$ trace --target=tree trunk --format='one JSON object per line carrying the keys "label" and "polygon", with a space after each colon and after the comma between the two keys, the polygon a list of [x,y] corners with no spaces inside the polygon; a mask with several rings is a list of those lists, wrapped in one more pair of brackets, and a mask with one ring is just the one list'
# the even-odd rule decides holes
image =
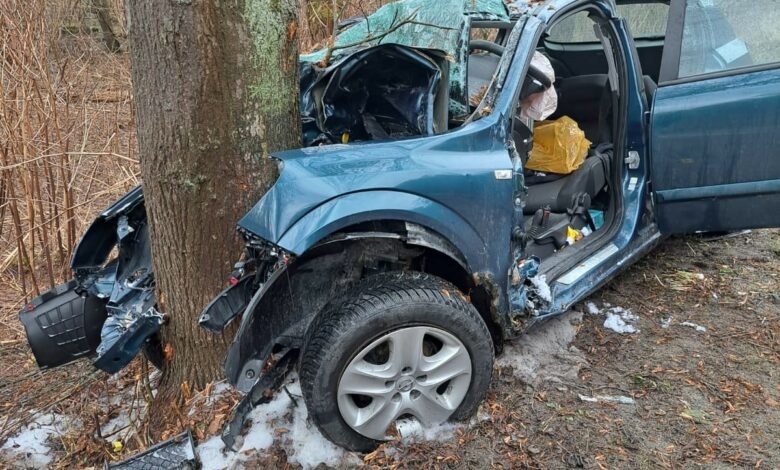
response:
{"label": "tree trunk", "polygon": [[276,179],[276,166],[268,158],[269,152],[300,146],[299,93],[297,33],[298,0],[135,0],[125,2],[128,16],[130,56],[142,174],[159,303],[170,319],[161,331],[166,359],[160,392],[160,396],[177,397],[183,383],[196,390],[223,376],[221,365],[229,337],[201,331],[197,324],[197,316],[210,299],[226,285],[226,278],[241,253],[241,244],[235,230],[238,219],[255,203]]}

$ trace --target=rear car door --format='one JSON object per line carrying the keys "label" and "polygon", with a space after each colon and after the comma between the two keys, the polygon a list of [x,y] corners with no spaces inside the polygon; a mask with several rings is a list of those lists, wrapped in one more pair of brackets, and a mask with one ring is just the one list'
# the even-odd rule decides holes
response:
{"label": "rear car door", "polygon": [[650,135],[652,180],[659,228],[664,233],[680,233],[780,226],[780,31],[775,27],[780,21],[780,3],[776,0],[754,0],[748,3],[729,0],[672,0],[659,85],[652,107]]}

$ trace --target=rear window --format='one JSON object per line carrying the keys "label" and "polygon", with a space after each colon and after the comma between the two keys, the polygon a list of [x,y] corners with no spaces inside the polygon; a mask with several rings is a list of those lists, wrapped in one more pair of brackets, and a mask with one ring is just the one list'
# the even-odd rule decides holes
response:
{"label": "rear window", "polygon": [[[665,37],[669,9],[669,5],[661,3],[619,4],[618,11],[620,16],[626,19],[630,31],[635,39],[661,39]],[[593,29],[593,21],[588,18],[588,13],[583,11],[566,18],[552,27],[546,40],[556,43],[595,43],[599,42]]]}

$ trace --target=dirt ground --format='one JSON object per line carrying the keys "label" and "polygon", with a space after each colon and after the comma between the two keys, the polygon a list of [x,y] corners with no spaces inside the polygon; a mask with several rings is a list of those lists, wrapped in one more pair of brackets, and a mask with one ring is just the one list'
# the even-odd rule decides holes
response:
{"label": "dirt ground", "polygon": [[[509,345],[497,362],[495,376],[489,395],[475,419],[429,441],[407,439],[389,443],[368,455],[347,454],[327,461],[335,466],[454,468],[780,468],[780,276],[780,231],[758,231],[718,240],[695,237],[672,238],[568,314],[536,327],[524,339]],[[131,402],[141,403],[144,387],[135,383],[142,373],[138,365],[108,380],[83,363],[44,373],[37,372],[26,345],[20,341],[20,328],[6,316],[0,346],[0,364],[23,364],[0,374],[0,434],[1,467],[43,466],[37,460],[26,458],[9,441],[21,427],[19,408],[61,417],[75,415],[54,434],[38,436],[48,445],[50,461],[45,466],[98,466],[104,460],[126,457],[139,440],[126,432],[106,435]],[[269,423],[274,441],[263,451],[247,451],[233,468],[316,466],[315,450],[280,419]],[[201,412],[189,421],[203,441],[216,431],[235,395],[229,395],[219,403],[201,399]],[[632,311],[635,334],[618,334],[603,326],[610,312]],[[125,441],[126,450],[112,448],[112,440]],[[133,419],[120,423],[132,429]]]}
{"label": "dirt ground", "polygon": [[[458,434],[454,442],[411,445],[387,460],[402,466],[530,468],[780,468],[780,257],[780,232],[759,231],[715,242],[697,237],[673,238],[591,297],[591,302],[602,309],[608,304],[629,309],[637,316],[638,334],[622,335],[604,329],[605,315],[583,314],[573,345],[586,361],[574,376],[534,382],[516,378],[509,368],[499,368],[485,406],[490,418]],[[602,395],[631,397],[636,404],[594,403],[581,400],[580,395],[587,398]],[[573,349],[547,362],[561,370],[561,365],[581,363]],[[684,321],[707,329],[701,332]],[[589,310],[585,304],[576,307],[583,312]]]}

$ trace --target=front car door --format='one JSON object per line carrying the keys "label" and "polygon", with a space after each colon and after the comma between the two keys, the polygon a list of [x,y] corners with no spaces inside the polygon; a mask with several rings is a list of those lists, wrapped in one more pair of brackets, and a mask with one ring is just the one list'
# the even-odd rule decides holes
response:
{"label": "front car door", "polygon": [[659,229],[666,233],[731,230],[780,226],[780,31],[776,26],[780,21],[780,11],[777,0],[755,0],[749,3],[730,0],[672,0],[670,15],[659,86],[652,108],[650,137],[652,161],[652,179]]}

